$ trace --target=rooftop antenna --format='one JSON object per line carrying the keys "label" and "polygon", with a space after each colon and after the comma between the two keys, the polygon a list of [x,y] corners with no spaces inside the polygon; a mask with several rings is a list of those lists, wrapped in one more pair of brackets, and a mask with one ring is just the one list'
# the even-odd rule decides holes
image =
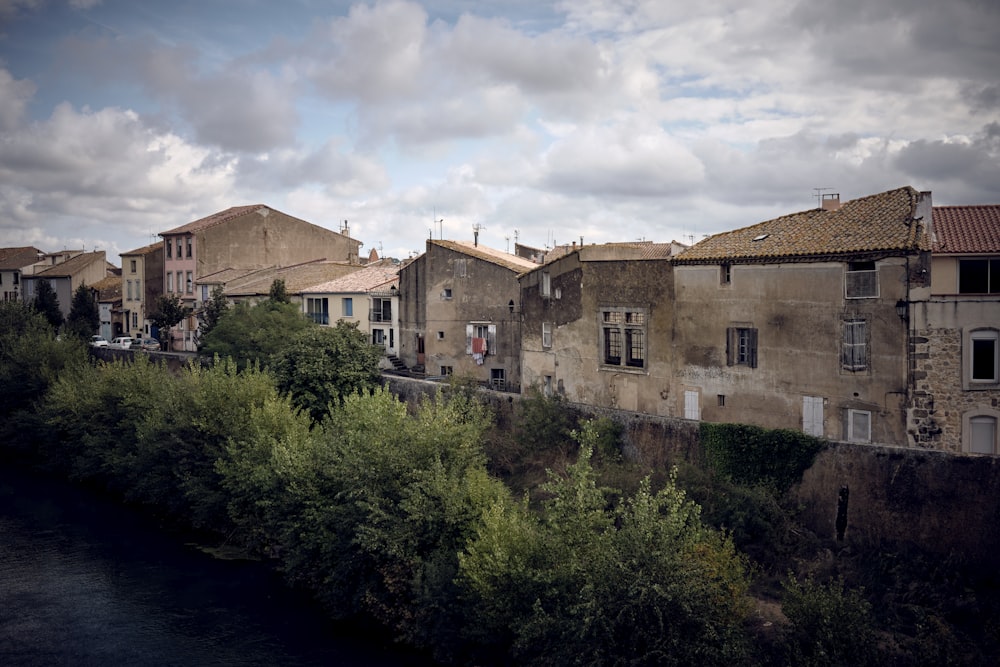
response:
{"label": "rooftop antenna", "polygon": [[436,206],[433,209],[433,224],[439,226],[439,240],[443,240],[443,226],[444,218],[438,219],[436,215]]}
{"label": "rooftop antenna", "polygon": [[474,246],[478,248],[478,242],[479,232],[486,229],[485,227],[478,223],[473,225],[474,241]]}
{"label": "rooftop antenna", "polygon": [[823,192],[834,189],[831,187],[814,187],[813,189],[815,197],[817,201],[817,208],[821,208],[822,204]]}
{"label": "rooftop antenna", "polygon": [[503,238],[505,238],[506,244],[506,252],[509,253],[510,251],[510,235],[507,235]]}
{"label": "rooftop antenna", "polygon": [[348,220],[345,219],[342,224],[341,226],[340,233],[344,235],[349,237],[350,235],[349,229]]}
{"label": "rooftop antenna", "polygon": [[515,228],[513,231],[514,235],[515,244],[517,244],[519,240],[519,230]]}

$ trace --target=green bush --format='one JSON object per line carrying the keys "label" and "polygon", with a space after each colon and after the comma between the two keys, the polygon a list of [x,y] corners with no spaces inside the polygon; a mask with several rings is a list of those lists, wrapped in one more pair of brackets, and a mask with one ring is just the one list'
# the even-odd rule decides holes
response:
{"label": "green bush", "polygon": [[790,623],[787,639],[788,663],[804,667],[863,667],[877,664],[877,647],[871,608],[860,590],[845,590],[843,578],[832,580],[823,585],[809,578],[801,582],[791,575],[783,585],[785,590],[781,608]]}
{"label": "green bush", "polygon": [[801,479],[803,472],[811,466],[817,454],[824,446],[824,441],[797,431],[785,429],[765,429],[757,426],[701,422],[700,427],[700,439],[708,467],[740,484],[748,486],[767,486],[780,495]]}

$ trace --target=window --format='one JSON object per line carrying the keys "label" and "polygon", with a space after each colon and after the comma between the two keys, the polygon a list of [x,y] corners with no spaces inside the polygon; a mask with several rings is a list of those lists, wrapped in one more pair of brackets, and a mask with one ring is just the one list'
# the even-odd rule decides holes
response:
{"label": "window", "polygon": [[170,293],[174,291],[173,273],[168,271],[166,275],[167,283],[166,292]]}
{"label": "window", "polygon": [[699,420],[700,418],[699,392],[692,390],[684,390],[684,419]]}
{"label": "window", "polygon": [[444,331],[438,331],[437,334],[437,339],[440,340],[444,340],[445,336]]}
{"label": "window", "polygon": [[176,242],[176,259],[182,259],[183,255],[182,254],[182,239],[177,237]]}
{"label": "window", "polygon": [[[485,323],[472,323],[466,326],[466,353],[474,355],[485,355],[489,354],[493,355],[497,355],[496,325]],[[477,357],[477,361],[482,361],[482,357]]]}
{"label": "window", "polygon": [[137,279],[134,281],[135,287],[135,300],[142,300],[143,296],[141,286],[141,279]]}
{"label": "window", "polygon": [[192,258],[192,238],[189,236],[185,238],[186,248],[186,258]]}
{"label": "window", "polygon": [[353,317],[353,298],[347,297],[342,299],[342,315],[346,317]]}
{"label": "window", "polygon": [[440,366],[440,375],[444,376],[448,376],[453,375],[453,366],[446,366],[442,365],[444,366]]}
{"label": "window", "polygon": [[130,280],[126,280],[127,289],[127,293],[126,300],[131,301],[133,297],[132,286],[132,281]]}
{"label": "window", "polygon": [[758,329],[747,326],[727,327],[727,365],[731,366],[738,365],[744,365],[753,368],[757,368],[757,351]]}
{"label": "window", "polygon": [[721,408],[721,407],[725,407],[725,399],[726,399],[725,395],[719,394],[717,396],[717,406]]}
{"label": "window", "polygon": [[452,289],[450,288],[446,288],[442,291],[441,296],[442,300],[448,300],[452,299]]}
{"label": "window", "polygon": [[867,322],[863,319],[854,318],[843,320],[842,369],[852,371],[862,371],[868,369],[868,361]]}
{"label": "window", "polygon": [[507,389],[505,375],[505,369],[501,368],[493,368],[491,370],[490,387],[495,390],[504,391]]}
{"label": "window", "polygon": [[720,268],[720,284],[725,285],[731,284],[731,264],[722,264]]}
{"label": "window", "polygon": [[193,293],[193,274],[190,270],[186,272],[186,276],[185,293],[189,294]]}
{"label": "window", "polygon": [[136,273],[137,267],[137,262],[135,259],[131,259],[133,260],[130,260],[130,272],[134,274]]}
{"label": "window", "polygon": [[542,272],[541,277],[541,297],[549,297],[551,294],[551,276],[549,272]]}
{"label": "window", "polygon": [[467,259],[455,259],[453,264],[454,268],[454,273],[456,277],[464,278],[467,277]]}
{"label": "window", "polygon": [[542,348],[552,348],[552,324],[548,322],[542,322]]}
{"label": "window", "polygon": [[209,289],[208,285],[201,285],[201,301],[209,301]]}
{"label": "window", "polygon": [[377,322],[389,322],[392,318],[392,303],[391,299],[385,298],[372,298],[372,309],[370,313],[370,321]]}
{"label": "window", "polygon": [[817,437],[823,437],[823,413],[824,399],[821,397],[809,396],[803,396],[803,431],[805,434]]}
{"label": "window", "polygon": [[376,328],[372,330],[372,344],[378,346],[384,347],[385,343],[385,333],[383,329]]}
{"label": "window", "polygon": [[965,259],[959,260],[958,289],[959,293],[966,294],[995,294],[1000,293],[1000,259]]}
{"label": "window", "polygon": [[620,308],[601,310],[601,328],[603,364],[613,366],[623,366],[641,369],[645,367],[646,347],[645,337],[646,329],[646,316],[644,310]]}
{"label": "window", "polygon": [[853,410],[848,410],[848,427],[847,440],[853,442],[871,442],[871,411]]}
{"label": "window", "polygon": [[963,415],[963,427],[962,432],[963,448],[966,452],[981,454],[1000,454],[1000,442],[998,442],[998,422],[1000,422],[1000,412],[990,409],[982,409]]}
{"label": "window", "polygon": [[165,242],[166,258],[171,260],[172,256],[172,241],[168,239]]}
{"label": "window", "polygon": [[866,262],[849,262],[845,278],[845,297],[849,299],[864,298],[875,298],[879,296],[878,272],[874,261]]}
{"label": "window", "polygon": [[329,307],[328,298],[306,298],[307,313],[307,317],[318,324],[325,325],[329,325]]}
{"label": "window", "polygon": [[972,332],[970,339],[971,343],[970,376],[972,382],[996,383],[998,378],[997,365],[998,356],[997,351],[998,332],[994,330],[977,330]]}
{"label": "window", "polygon": [[133,310],[132,317],[132,328],[133,330],[138,329],[138,313],[134,311]]}

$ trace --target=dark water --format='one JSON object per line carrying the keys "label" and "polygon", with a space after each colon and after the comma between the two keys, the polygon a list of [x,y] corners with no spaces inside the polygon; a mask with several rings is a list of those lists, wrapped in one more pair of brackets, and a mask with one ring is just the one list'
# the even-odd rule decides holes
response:
{"label": "dark water", "polygon": [[150,519],[74,487],[8,468],[0,470],[0,663],[3,667],[66,665],[182,665],[186,667],[242,665],[390,665],[427,666],[428,662],[328,621],[310,601],[286,589],[275,575],[258,563],[217,560],[150,525]]}

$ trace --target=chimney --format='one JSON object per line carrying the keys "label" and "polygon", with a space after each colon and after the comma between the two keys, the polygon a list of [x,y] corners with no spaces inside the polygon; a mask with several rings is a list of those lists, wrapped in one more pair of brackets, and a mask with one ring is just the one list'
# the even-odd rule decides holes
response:
{"label": "chimney", "polygon": [[840,206],[840,199],[839,193],[822,193],[822,202],[821,207],[823,210],[834,211],[839,210]]}

